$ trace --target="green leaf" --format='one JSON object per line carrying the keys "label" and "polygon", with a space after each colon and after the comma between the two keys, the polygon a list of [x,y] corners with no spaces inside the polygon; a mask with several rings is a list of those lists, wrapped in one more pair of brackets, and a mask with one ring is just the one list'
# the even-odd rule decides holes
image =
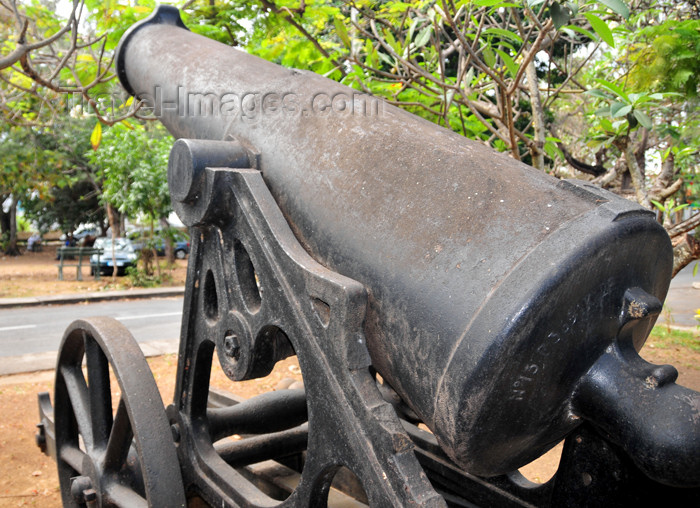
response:
{"label": "green leaf", "polygon": [[492,34],[497,35],[503,38],[509,39],[519,44],[523,42],[520,36],[508,30],[493,27],[487,29],[482,32],[485,35]]}
{"label": "green leaf", "polygon": [[587,90],[583,93],[590,95],[594,97],[606,100],[610,99],[609,95],[608,95],[602,91],[597,89],[589,89],[591,90]]}
{"label": "green leaf", "polygon": [[411,23],[408,32],[406,39],[409,43],[412,41],[415,30],[419,22],[419,18],[414,18]]}
{"label": "green leaf", "polygon": [[631,103],[636,105],[637,104],[643,103],[648,101],[648,99],[646,93],[630,93],[628,94]]}
{"label": "green leaf", "polygon": [[474,68],[473,66],[469,68],[469,69],[465,75],[464,79],[464,83],[469,87],[471,86],[474,80],[475,74]]}
{"label": "green leaf", "polygon": [[484,47],[482,54],[484,61],[491,68],[495,67],[496,62],[496,58],[493,50],[490,44],[489,44]]}
{"label": "green leaf", "polygon": [[595,35],[590,31],[581,27],[574,25],[567,25],[565,28],[570,30],[574,32],[577,32],[583,35],[592,41],[594,41],[597,39]]}
{"label": "green leaf", "polygon": [[571,18],[570,10],[566,7],[559,4],[555,2],[549,8],[550,14],[553,22],[556,29],[559,29],[564,26],[568,24]]}
{"label": "green leaf", "polygon": [[617,117],[621,117],[627,115],[632,109],[631,105],[620,102],[614,102],[611,106],[610,113],[613,118]]}
{"label": "green leaf", "polygon": [[610,92],[623,99],[626,103],[631,103],[631,102],[628,96],[623,90],[622,88],[615,84],[611,82],[601,79],[595,80],[602,85],[606,89]]}
{"label": "green leaf", "polygon": [[545,152],[549,157],[550,159],[554,159],[558,156],[561,160],[565,159],[563,152],[559,148],[555,141],[553,139],[547,138],[547,140],[543,147]]}
{"label": "green leaf", "polygon": [[652,204],[658,209],[663,212],[667,211],[665,209],[665,208],[662,203],[659,202],[654,200],[651,200]]}
{"label": "green leaf", "polygon": [[514,77],[517,75],[518,69],[518,65],[514,61],[512,57],[505,52],[499,49],[494,49],[498,53],[511,76]]}
{"label": "green leaf", "polygon": [[351,40],[349,36],[346,28],[342,21],[338,18],[334,18],[334,23],[336,31],[339,37],[343,43],[347,48],[351,48]]}
{"label": "green leaf", "polygon": [[102,129],[101,124],[98,120],[91,134],[90,138],[90,142],[93,150],[97,150],[101,142],[102,138]]}
{"label": "green leaf", "polygon": [[396,40],[391,30],[386,30],[385,32],[384,30],[386,42],[391,46],[397,54],[401,54],[401,49],[400,45]]}
{"label": "green leaf", "polygon": [[382,61],[391,67],[394,67],[395,65],[393,58],[380,51],[376,53]]}
{"label": "green leaf", "polygon": [[700,263],[696,263],[694,267],[692,273],[694,278],[696,276],[698,272],[698,268],[700,264]]}
{"label": "green leaf", "polygon": [[598,0],[598,3],[602,4],[610,8],[614,12],[622,16],[623,18],[628,19],[630,14],[629,8],[625,3],[620,0]]}
{"label": "green leaf", "polygon": [[611,121],[606,118],[602,118],[600,121],[600,124],[606,132],[614,132],[614,127]]}
{"label": "green leaf", "polygon": [[639,110],[634,110],[633,114],[640,124],[647,129],[652,129],[653,125],[651,119],[643,112]]}
{"label": "green leaf", "polygon": [[610,47],[614,47],[614,38],[612,32],[608,26],[604,21],[594,14],[590,13],[584,13],[584,16],[589,22],[594,31],[598,34],[603,41],[607,43]]}
{"label": "green leaf", "polygon": [[490,7],[499,4],[503,3],[503,0],[474,0],[474,4],[484,7]]}
{"label": "green leaf", "polygon": [[414,42],[416,49],[420,48],[426,45],[430,38],[433,28],[431,24],[421,30],[418,34]]}

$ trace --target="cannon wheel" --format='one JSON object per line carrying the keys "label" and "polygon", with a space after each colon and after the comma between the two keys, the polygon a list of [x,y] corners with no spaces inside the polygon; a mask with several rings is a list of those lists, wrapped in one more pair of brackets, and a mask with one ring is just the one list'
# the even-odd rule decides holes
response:
{"label": "cannon wheel", "polygon": [[[63,505],[67,507],[87,506],[118,507],[164,506],[173,507],[185,506],[185,495],[175,445],[160,395],[145,358],[130,332],[119,322],[109,317],[74,321],[65,332],[57,363],[55,390],[55,418],[57,462]],[[113,407],[110,371],[118,383],[119,401]],[[82,371],[84,361],[87,375]]]}

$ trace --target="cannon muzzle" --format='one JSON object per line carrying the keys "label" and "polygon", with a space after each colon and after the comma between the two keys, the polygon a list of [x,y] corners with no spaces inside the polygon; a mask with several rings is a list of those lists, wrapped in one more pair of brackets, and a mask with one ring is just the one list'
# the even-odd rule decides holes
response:
{"label": "cannon muzzle", "polygon": [[[151,18],[133,27],[124,37],[117,54],[118,73],[124,87],[142,101],[177,139],[172,158],[187,162],[174,164],[170,183],[174,205],[184,223],[195,226],[205,221],[208,212],[197,208],[203,168],[243,164],[258,170],[300,244],[320,264],[365,286],[369,302],[363,327],[373,366],[433,433],[449,457],[470,473],[488,476],[512,471],[542,454],[587,420],[625,449],[640,469],[658,481],[675,485],[700,485],[700,399],[697,393],[677,386],[672,370],[647,364],[637,356],[659,313],[670,282],[673,255],[669,238],[652,213],[624,199],[583,182],[559,180],[374,98],[313,73],[285,68],[187,31],[174,9],[161,7]],[[209,153],[205,145],[211,141],[230,142],[230,150],[218,143]]]}

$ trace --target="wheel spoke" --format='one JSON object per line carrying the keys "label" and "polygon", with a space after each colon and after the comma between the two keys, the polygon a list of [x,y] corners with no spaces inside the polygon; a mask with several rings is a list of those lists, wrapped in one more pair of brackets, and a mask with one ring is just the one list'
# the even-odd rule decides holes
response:
{"label": "wheel spoke", "polygon": [[113,419],[112,414],[111,391],[109,372],[109,363],[103,351],[92,337],[85,335],[85,353],[87,366],[90,409],[94,444],[96,448],[101,448],[107,445],[107,441],[112,427]]}
{"label": "wheel spoke", "polygon": [[148,508],[148,501],[128,487],[115,483],[108,487],[107,496],[110,502],[115,506],[125,508]]}
{"label": "wheel spoke", "polygon": [[110,434],[104,461],[104,471],[118,471],[126,461],[129,450],[133,437],[133,433],[124,401],[122,397],[119,403],[111,434]]}
{"label": "wheel spoke", "polygon": [[81,475],[83,472],[83,461],[85,454],[80,449],[73,446],[68,445],[64,445],[60,450],[58,454],[58,459],[66,463],[74,470]]}
{"label": "wheel spoke", "polygon": [[89,408],[87,385],[81,369],[72,365],[61,365],[60,372],[65,384],[65,386],[73,411],[78,430],[82,436],[87,450],[92,450],[94,443],[92,432],[91,419]]}

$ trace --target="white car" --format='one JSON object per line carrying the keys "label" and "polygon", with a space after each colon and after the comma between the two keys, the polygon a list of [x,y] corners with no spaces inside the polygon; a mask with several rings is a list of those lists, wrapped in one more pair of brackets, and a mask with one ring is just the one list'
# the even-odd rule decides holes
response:
{"label": "white car", "polygon": [[[92,273],[99,269],[101,274],[112,275],[114,268],[114,264],[112,252],[112,238],[101,237],[96,239],[93,247],[102,249],[103,253],[99,257],[99,264],[97,254],[91,256],[90,264]],[[114,256],[116,260],[117,275],[124,275],[127,267],[136,265],[137,255],[130,240],[125,238],[116,238],[114,242]]]}

